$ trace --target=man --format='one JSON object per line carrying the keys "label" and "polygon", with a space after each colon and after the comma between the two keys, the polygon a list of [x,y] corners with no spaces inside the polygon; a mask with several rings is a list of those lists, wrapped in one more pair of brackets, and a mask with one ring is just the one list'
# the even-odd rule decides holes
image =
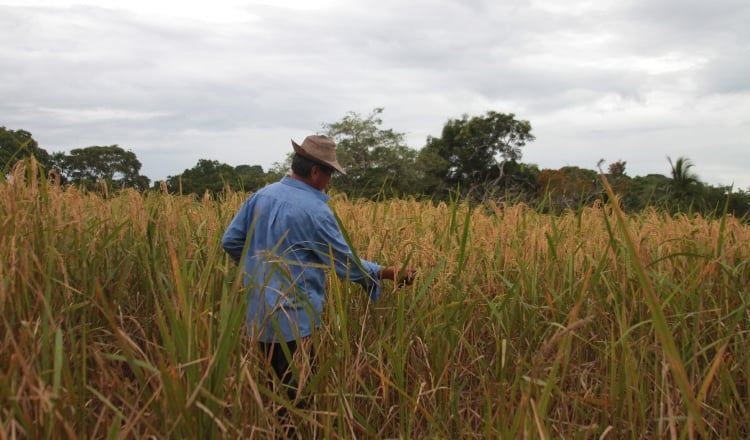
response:
{"label": "man", "polygon": [[[292,162],[292,174],[256,192],[247,199],[228,227],[222,239],[222,246],[238,265],[244,256],[245,283],[248,294],[247,325],[249,335],[258,341],[276,375],[281,378],[290,400],[297,397],[297,386],[289,370],[291,355],[297,350],[299,342],[308,341],[315,328],[320,327],[325,297],[326,269],[333,268],[337,276],[362,285],[374,302],[380,295],[380,279],[390,279],[408,285],[413,282],[415,274],[413,270],[400,271],[396,266],[385,267],[373,262],[356,258],[342,235],[335,217],[327,204],[329,198],[324,191],[331,181],[333,172],[346,173],[336,159],[335,144],[329,137],[315,135],[306,137],[301,146],[291,140],[295,152]],[[311,354],[308,350],[302,349],[304,356]]]}

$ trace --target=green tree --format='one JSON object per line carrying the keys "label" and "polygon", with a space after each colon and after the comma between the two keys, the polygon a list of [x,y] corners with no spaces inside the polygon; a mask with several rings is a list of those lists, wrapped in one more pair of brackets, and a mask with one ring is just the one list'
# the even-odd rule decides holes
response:
{"label": "green tree", "polygon": [[336,190],[347,193],[352,196],[374,197],[381,194],[388,196],[414,194],[420,179],[416,166],[417,152],[405,145],[404,134],[396,132],[391,129],[381,129],[383,108],[377,108],[364,118],[355,112],[350,112],[340,121],[323,125],[327,135],[337,142],[337,157],[347,174],[335,177],[333,185]]}
{"label": "green tree", "polygon": [[[615,193],[620,199],[621,203],[623,197],[627,194],[629,183],[631,179],[626,173],[626,161],[619,160],[608,165],[608,172],[605,176],[612,187]],[[606,193],[602,195],[606,200]]]}
{"label": "green tree", "polygon": [[39,147],[37,141],[33,139],[32,134],[24,130],[10,130],[3,126],[0,126],[0,172],[0,178],[3,178],[10,171],[17,161],[33,155],[42,166],[48,168],[50,164],[50,156],[47,151]]}
{"label": "green tree", "polygon": [[750,223],[750,191],[738,190],[732,191],[732,187],[721,187],[723,194],[730,199],[728,199],[727,208],[728,212],[738,218],[742,218],[746,223]]}
{"label": "green tree", "polygon": [[286,175],[290,173],[294,153],[295,152],[291,151],[286,154],[285,160],[282,162],[274,162],[267,173],[271,179],[271,181],[277,180]]}
{"label": "green tree", "polygon": [[539,184],[537,189],[540,197],[546,197],[545,204],[552,212],[559,212],[566,209],[575,210],[582,206],[589,206],[603,194],[603,188],[600,183],[599,176],[595,171],[573,166],[568,166],[555,170],[544,169],[539,176]]}
{"label": "green tree", "polygon": [[671,168],[672,184],[672,190],[677,197],[681,197],[690,194],[699,181],[698,176],[690,170],[694,167],[694,165],[689,158],[683,157],[678,157],[673,164],[671,157],[667,157],[669,163]]}
{"label": "green tree", "polygon": [[483,116],[469,117],[465,115],[460,119],[449,120],[444,126],[440,138],[428,138],[427,144],[421,153],[424,157],[435,156],[442,158],[441,164],[430,169],[429,181],[434,185],[438,184],[437,190],[444,190],[460,189],[463,195],[476,194],[481,198],[493,193],[504,179],[507,163],[520,161],[522,154],[522,147],[534,140],[531,130],[531,124],[527,121],[516,119],[513,113],[506,114],[489,111]]}
{"label": "green tree", "polygon": [[636,176],[629,181],[627,191],[622,197],[621,202],[624,209],[630,212],[638,212],[650,206],[662,209],[669,207],[669,190],[671,183],[671,179],[664,175],[658,174],[649,174],[645,176]]}
{"label": "green tree", "polygon": [[[494,198],[503,199],[512,203],[517,202],[521,202],[530,203],[537,199],[536,195],[539,185],[539,177],[541,172],[537,164],[530,164],[514,161],[510,161],[504,164],[503,176],[499,182],[500,186],[495,192],[491,194]],[[502,190],[502,194],[497,192]]]}
{"label": "green tree", "polygon": [[608,171],[609,177],[615,179],[626,176],[625,170],[627,161],[619,160],[612,163],[608,166]]}
{"label": "green tree", "polygon": [[670,188],[675,210],[681,210],[688,209],[694,206],[697,201],[699,205],[701,201],[698,196],[701,191],[702,185],[697,175],[690,170],[695,166],[690,159],[683,157],[678,157],[673,163],[670,157],[667,158],[671,168],[671,175],[672,179]]}
{"label": "green tree", "polygon": [[218,193],[228,188],[233,191],[254,191],[261,188],[267,184],[280,178],[275,172],[265,173],[260,165],[240,165],[236,167],[215,160],[199,159],[195,166],[185,170],[180,175],[170,176],[166,179],[167,190],[174,193],[203,195],[207,191],[214,194]]}
{"label": "green tree", "polygon": [[445,179],[446,171],[450,166],[450,162],[445,158],[439,155],[439,152],[434,148],[425,147],[419,151],[417,161],[417,168],[420,178],[419,187],[423,194],[431,196],[434,199],[444,199],[450,192],[455,190],[455,184],[450,183]]}
{"label": "green tree", "polygon": [[743,218],[746,222],[750,221],[748,217],[750,214],[750,193],[741,190],[736,190],[729,186],[704,186],[701,192],[700,198],[701,200],[700,205],[701,211],[704,216],[719,216],[723,215],[725,209],[730,214],[738,218]]}
{"label": "green tree", "polygon": [[85,186],[90,189],[95,189],[99,182],[103,181],[113,188],[123,188],[128,187],[143,190],[147,189],[149,184],[149,178],[140,174],[141,163],[133,152],[125,150],[116,145],[110,146],[95,146],[73,149],[68,155],[60,153],[54,155],[55,165],[59,167],[61,172],[69,182]]}
{"label": "green tree", "polygon": [[238,173],[236,169],[230,165],[215,160],[199,159],[196,165],[189,169],[184,170],[181,174],[174,176],[169,176],[166,181],[169,192],[185,194],[196,194],[201,195],[208,191],[213,193],[217,193],[223,190],[228,186],[236,188],[239,182]]}
{"label": "green tree", "polygon": [[255,191],[261,188],[267,184],[278,179],[280,177],[270,172],[266,173],[260,165],[240,165],[234,168],[237,174],[237,190],[251,191]]}

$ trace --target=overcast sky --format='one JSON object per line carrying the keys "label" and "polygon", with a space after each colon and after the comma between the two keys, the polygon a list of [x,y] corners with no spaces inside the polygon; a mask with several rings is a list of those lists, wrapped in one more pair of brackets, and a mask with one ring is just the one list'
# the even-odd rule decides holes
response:
{"label": "overcast sky", "polygon": [[626,161],[627,175],[670,174],[667,158],[688,157],[695,165],[693,170],[706,184],[750,188],[750,0],[383,0],[269,1],[215,0],[211,1],[111,0],[0,0],[0,126],[28,130],[49,153],[96,145],[116,145],[134,152],[143,164],[142,173],[155,181],[180,173],[205,158],[225,163],[269,166],[286,158],[292,137],[297,141],[354,111],[365,117],[376,107],[384,107],[382,128],[405,133],[409,148],[422,149],[428,136],[439,137],[446,120],[498,111],[530,121],[536,140],[524,147],[522,162],[554,169],[569,165],[596,170],[597,162]]}

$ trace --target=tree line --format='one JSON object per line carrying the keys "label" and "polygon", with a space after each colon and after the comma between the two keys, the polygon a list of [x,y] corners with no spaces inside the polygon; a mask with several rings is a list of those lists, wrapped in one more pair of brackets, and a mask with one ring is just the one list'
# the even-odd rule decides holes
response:
{"label": "tree line", "polygon": [[47,171],[55,170],[61,183],[77,185],[92,190],[104,184],[112,188],[134,188],[141,191],[147,189],[150,182],[149,178],[140,174],[141,163],[133,152],[125,150],[116,145],[108,146],[94,146],[72,149],[69,153],[59,152],[50,153],[40,146],[28,131],[22,130],[11,130],[0,126],[0,167],[3,179],[9,174],[12,168],[17,162],[33,155],[38,163]]}
{"label": "tree line", "polygon": [[[339,121],[322,124],[322,133],[337,141],[337,156],[347,172],[334,178],[331,190],[356,198],[416,197],[440,201],[457,199],[480,203],[489,201],[531,204],[546,212],[556,213],[589,205],[607,198],[601,179],[603,173],[611,185],[624,209],[633,213],[651,206],[671,212],[690,212],[719,215],[726,211],[738,217],[747,218],[750,211],[750,194],[748,190],[704,184],[693,171],[694,165],[687,157],[669,158],[664,162],[667,175],[628,176],[623,159],[606,165],[602,161],[597,170],[568,166],[555,170],[521,162],[523,147],[535,140],[530,122],[516,118],[514,114],[489,111],[482,115],[452,119],[446,122],[439,137],[429,136],[423,148],[416,150],[406,146],[405,134],[381,127],[383,108],[376,108],[367,115],[349,112]],[[67,153],[61,152],[49,153],[40,147],[28,131],[0,128],[0,165],[5,175],[15,162],[32,154],[45,169],[56,169],[63,183],[94,189],[103,183],[114,189],[127,187],[143,191],[149,189],[150,179],[140,174],[141,165],[135,154],[116,145],[76,148]],[[208,159],[200,159],[195,166],[150,187],[178,194],[218,193],[227,189],[235,191],[255,191],[289,172],[292,152],[283,163],[275,163],[267,172],[259,165],[231,165]]]}

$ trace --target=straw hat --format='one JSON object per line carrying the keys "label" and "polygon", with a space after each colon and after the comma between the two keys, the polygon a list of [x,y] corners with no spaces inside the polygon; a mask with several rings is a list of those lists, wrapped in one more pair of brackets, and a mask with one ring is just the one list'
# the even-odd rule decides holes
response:
{"label": "straw hat", "polygon": [[336,146],[334,140],[322,135],[312,135],[306,137],[301,145],[297,144],[294,140],[291,141],[295,152],[304,157],[318,163],[334,169],[341,174],[346,174],[342,166],[338,163],[335,150]]}

